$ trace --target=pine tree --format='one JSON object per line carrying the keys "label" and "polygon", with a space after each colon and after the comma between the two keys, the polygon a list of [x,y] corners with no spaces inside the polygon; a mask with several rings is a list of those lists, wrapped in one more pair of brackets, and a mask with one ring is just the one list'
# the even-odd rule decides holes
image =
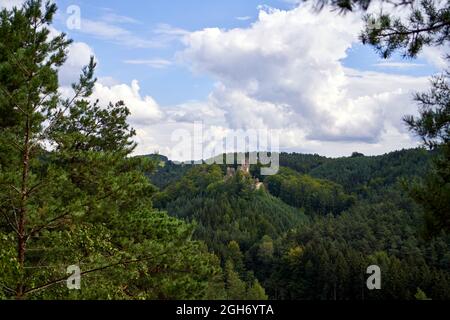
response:
{"label": "pine tree", "polygon": [[450,72],[446,71],[443,75],[435,77],[432,81],[432,88],[429,92],[416,95],[416,100],[419,104],[420,108],[420,115],[417,117],[409,116],[405,117],[405,120],[411,130],[422,138],[425,145],[431,149],[435,149],[440,151],[434,162],[432,169],[428,176],[421,182],[414,184],[409,188],[412,196],[425,210],[426,231],[428,236],[436,235],[443,231],[450,232],[450,86],[449,82],[450,78]]}
{"label": "pine tree", "polygon": [[[440,76],[434,78],[432,82],[432,89],[427,93],[417,94],[415,99],[419,105],[420,117],[406,116],[404,119],[410,130],[420,136],[428,147],[441,151],[428,177],[422,184],[416,183],[409,187],[412,197],[424,208],[426,224],[426,236],[430,237],[450,230],[450,134],[449,71]],[[384,59],[389,57],[394,53],[400,51],[405,58],[415,58],[424,47],[446,47],[450,41],[450,2],[444,2],[431,0],[413,1],[393,0],[395,1],[384,1],[403,9],[407,19],[384,12],[377,14],[369,14],[364,17],[365,27],[361,34],[361,39],[364,44],[370,44]],[[322,8],[328,3],[344,12],[348,12],[356,9],[367,10],[374,1],[370,0],[320,0],[315,2]]]}
{"label": "pine tree", "polygon": [[[144,174],[155,166],[146,158],[131,157],[135,144],[132,139],[135,133],[127,122],[129,111],[122,101],[101,106],[91,98],[95,84],[95,63],[93,58],[82,71],[79,81],[73,85],[73,97],[64,100],[58,93],[58,70],[66,60],[67,50],[71,42],[64,34],[50,36],[49,27],[57,10],[55,5],[49,2],[44,5],[41,0],[28,0],[21,9],[0,12],[0,131],[0,254],[0,297],[60,299],[107,299],[116,298],[139,299],[145,298],[190,299],[204,297],[210,281],[221,281],[217,276],[221,271],[218,259],[208,252],[203,244],[191,240],[193,227],[153,209],[150,199],[155,189]],[[76,265],[81,268],[82,288],[80,292],[69,292],[65,285],[67,266]]]}

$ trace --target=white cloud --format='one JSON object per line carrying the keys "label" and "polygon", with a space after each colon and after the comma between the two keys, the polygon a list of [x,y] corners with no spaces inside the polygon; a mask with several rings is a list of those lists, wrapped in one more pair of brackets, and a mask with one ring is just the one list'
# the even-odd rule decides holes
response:
{"label": "white cloud", "polygon": [[25,1],[23,0],[2,0],[0,4],[0,8],[5,7],[3,8],[10,9],[14,7],[21,7],[22,5]]}
{"label": "white cloud", "polygon": [[140,87],[137,80],[132,80],[131,85],[121,84],[110,86],[105,85],[99,82],[96,83],[94,90],[93,98],[98,99],[103,105],[107,105],[110,102],[114,103],[121,100],[125,102],[126,106],[130,109],[131,114],[130,119],[130,123],[136,127],[144,127],[152,125],[158,121],[162,120],[163,116],[159,106],[153,98],[149,96],[142,97],[140,93]]}
{"label": "white cloud", "polygon": [[144,65],[153,68],[164,68],[169,66],[173,63],[171,61],[164,59],[151,59],[147,60],[125,60],[124,62],[125,64],[138,65]]}
{"label": "white cloud", "polygon": [[65,86],[69,86],[78,80],[81,73],[82,68],[88,64],[91,56],[95,56],[93,49],[85,43],[81,42],[74,42],[69,46],[68,51],[68,56],[66,61],[64,65],[60,68],[59,75],[60,85]]}
{"label": "white cloud", "polygon": [[189,34],[189,31],[179,28],[174,27],[168,24],[161,23],[154,29],[153,30],[153,41],[160,44],[160,46],[166,46],[172,43],[177,42],[185,36]]}
{"label": "white cloud", "polygon": [[[114,104],[119,101],[123,101],[129,109],[131,114],[128,120],[132,127],[136,129],[137,133],[136,141],[140,144],[137,150],[138,153],[148,153],[161,149],[160,145],[156,144],[157,141],[162,144],[161,141],[155,140],[152,137],[163,132],[155,132],[154,128],[163,125],[167,127],[164,114],[155,100],[149,96],[142,96],[140,92],[140,87],[137,80],[133,80],[130,85],[121,83],[110,77],[103,77],[98,79],[91,99],[92,101],[99,100],[101,106],[106,107],[110,102]],[[93,49],[86,44],[81,42],[74,42],[68,49],[68,57],[65,63],[59,72],[60,90],[59,90],[63,97],[71,98],[74,94],[70,84],[78,80],[82,67],[88,64],[91,56],[95,56]],[[161,140],[164,141],[170,141],[170,135],[168,132],[165,138],[169,135],[169,140]],[[54,30],[55,34],[58,31]],[[163,148],[162,150],[168,150]]]}
{"label": "white cloud", "polygon": [[118,80],[112,77],[106,76],[107,77],[102,77],[98,78],[98,82],[105,86],[111,87],[114,86],[119,85],[120,83]]}
{"label": "white cloud", "polygon": [[167,24],[160,24],[152,31],[153,35],[149,37],[147,36],[139,36],[136,32],[129,29],[124,25],[129,24],[140,24],[140,22],[132,18],[124,16],[117,15],[112,12],[110,12],[95,20],[83,18],[81,22],[81,28],[78,30],[74,30],[94,37],[100,39],[121,45],[134,48],[159,48],[167,46],[171,42],[178,40],[189,33],[189,32],[183,29],[173,27]]}
{"label": "white cloud", "polygon": [[[207,135],[218,138],[208,144],[218,144],[231,129],[269,129],[277,131],[281,139],[281,149],[318,153],[330,156],[346,155],[356,150],[369,154],[377,154],[404,147],[412,147],[418,143],[410,136],[401,120],[404,114],[415,113],[416,108],[411,99],[412,91],[427,87],[427,78],[412,77],[372,72],[363,72],[343,67],[340,61],[346,57],[346,52],[356,40],[360,25],[359,17],[340,17],[328,12],[323,12],[318,16],[303,8],[288,11],[273,10],[261,11],[257,22],[248,28],[225,30],[211,28],[190,33],[184,30],[162,25],[157,33],[172,37],[182,37],[187,48],[179,56],[181,60],[189,64],[195,72],[209,74],[217,80],[215,88],[206,101],[193,101],[171,107],[162,108],[149,96],[142,97],[137,80],[128,85],[118,83],[112,79],[100,80],[95,89],[94,97],[105,103],[123,100],[131,111],[130,123],[137,130],[138,154],[156,152],[171,155],[175,142],[170,140],[172,133],[181,128],[192,131],[192,122],[201,121],[207,126]],[[124,61],[128,63],[154,66],[164,66],[170,64],[162,59]]]}

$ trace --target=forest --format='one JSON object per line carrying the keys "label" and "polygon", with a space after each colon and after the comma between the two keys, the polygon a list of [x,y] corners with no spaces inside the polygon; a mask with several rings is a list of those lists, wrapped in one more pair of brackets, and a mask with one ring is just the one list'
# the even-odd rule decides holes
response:
{"label": "forest", "polygon": [[[408,181],[423,178],[434,157],[434,153],[421,148],[394,152],[382,156],[368,157],[362,155],[331,159],[314,155],[280,153],[281,168],[279,174],[264,178],[264,189],[257,190],[253,187],[256,177],[238,171],[234,177],[227,178],[225,166],[194,166],[179,174],[179,178],[155,194],[152,201],[156,207],[195,225],[194,238],[205,242],[208,248],[220,258],[222,266],[232,269],[248,287],[257,279],[270,299],[320,299],[324,300],[373,299],[448,299],[450,284],[450,237],[444,233],[427,238],[421,210],[408,193]],[[383,291],[369,291],[366,286],[366,268],[372,264],[379,265],[383,271]],[[149,177],[157,186],[161,175],[167,175],[169,163],[161,172],[157,171]],[[234,287],[225,282],[226,289]]]}
{"label": "forest", "polygon": [[[0,300],[308,300],[450,300],[450,92],[448,71],[432,78],[430,92],[417,93],[418,115],[404,117],[405,126],[423,141],[421,146],[376,156],[366,156],[357,150],[348,156],[335,158],[299,153],[279,153],[281,168],[275,176],[260,175],[261,163],[252,164],[248,170],[242,170],[237,162],[226,165],[177,163],[162,155],[136,155],[136,130],[129,124],[130,110],[123,101],[113,101],[105,105],[92,97],[96,82],[96,59],[92,57],[72,86],[70,97],[61,94],[58,70],[67,62],[67,50],[73,41],[64,33],[56,33],[51,27],[57,14],[57,6],[51,1],[28,0],[21,8],[0,10]],[[418,11],[411,12],[410,26],[388,15],[366,18],[367,27],[361,34],[362,42],[372,46],[386,58],[398,49],[412,59],[425,46],[443,46],[449,38],[450,8],[436,10],[430,1],[422,1]],[[382,271],[382,290],[370,290],[367,285],[367,267],[377,265]],[[369,1],[330,1],[342,11],[366,10]]]}

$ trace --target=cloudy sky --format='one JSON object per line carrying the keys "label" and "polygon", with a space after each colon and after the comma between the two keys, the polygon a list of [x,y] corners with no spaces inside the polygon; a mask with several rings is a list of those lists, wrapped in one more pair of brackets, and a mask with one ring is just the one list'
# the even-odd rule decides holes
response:
{"label": "cloudy sky", "polygon": [[[319,13],[312,11],[308,5],[297,5],[295,0],[169,0],[137,0],[119,1],[57,0],[59,12],[54,25],[55,31],[64,31],[75,41],[70,50],[69,59],[59,75],[63,92],[77,78],[80,68],[94,55],[98,63],[98,81],[94,96],[103,102],[124,100],[132,113],[130,121],[137,131],[138,154],[158,152],[171,156],[175,141],[170,141],[174,131],[181,128],[192,130],[194,121],[202,121],[210,134],[219,137],[232,130],[263,129],[279,133],[281,150],[345,157],[355,151],[371,154],[378,154],[419,145],[417,139],[409,134],[401,120],[403,115],[417,113],[411,97],[414,91],[427,89],[429,76],[438,72],[444,66],[440,51],[426,50],[417,60],[403,60],[397,56],[389,60],[381,60],[370,47],[363,47],[357,39],[362,26],[360,14],[339,15],[326,9]],[[74,5],[80,9],[81,19],[80,29],[71,27]],[[3,5],[10,6],[21,1],[17,0],[0,0]]]}

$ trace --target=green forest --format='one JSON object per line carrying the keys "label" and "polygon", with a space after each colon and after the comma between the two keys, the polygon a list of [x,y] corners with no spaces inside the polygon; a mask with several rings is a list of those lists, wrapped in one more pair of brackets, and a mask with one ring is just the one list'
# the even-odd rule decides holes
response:
{"label": "green forest", "polygon": [[[423,147],[368,157],[356,151],[346,157],[334,158],[298,153],[280,153],[280,171],[274,176],[261,176],[261,163],[252,164],[248,171],[240,169],[238,163],[226,165],[195,165],[175,163],[162,155],[135,156],[135,130],[126,122],[131,113],[123,101],[115,101],[105,106],[91,99],[96,79],[94,58],[81,72],[78,82],[73,84],[74,97],[64,98],[59,92],[58,70],[67,60],[67,48],[72,42],[65,34],[51,35],[50,28],[57,12],[57,5],[37,0],[28,0],[22,8],[0,10],[0,299],[61,300],[121,299],[148,300],[450,300],[450,92],[447,72],[434,79],[429,92],[416,94],[420,112],[418,117],[405,116],[405,125],[423,140]],[[424,45],[442,45],[449,36],[449,11],[434,11],[424,1],[426,18],[411,21],[418,33],[404,31],[400,21],[381,15],[379,28],[363,30],[362,40],[386,56],[399,49],[413,58]],[[368,290],[367,267],[378,265],[382,271],[382,290]],[[79,267],[82,288],[68,289],[71,265]],[[331,1],[343,10],[364,5],[367,1]],[[429,33],[421,37],[416,36],[428,31],[419,24],[431,24]],[[399,31],[398,36],[384,34],[385,30]]]}
{"label": "green forest", "polygon": [[[394,152],[382,156],[368,157],[361,155],[335,159],[303,154],[280,154],[281,168],[279,174],[264,178],[264,189],[254,189],[255,176],[238,171],[234,177],[227,177],[225,166],[209,165],[178,168],[178,178],[153,196],[153,204],[158,208],[195,226],[193,238],[204,242],[211,251],[218,256],[225,270],[233,270],[242,282],[241,295],[232,297],[244,299],[248,296],[243,287],[251,288],[256,280],[264,289],[265,295],[271,299],[319,299],[323,300],[374,299],[392,299],[413,300],[417,298],[448,299],[450,284],[450,237],[444,231],[429,238],[421,207],[413,201],[408,189],[410,181],[422,179],[436,155],[421,148]],[[369,291],[366,286],[366,268],[372,264],[379,265],[383,271],[383,291]],[[175,164],[163,162],[162,169],[149,177],[156,184]],[[235,284],[227,282],[228,276],[225,272],[225,289],[235,291]]]}

